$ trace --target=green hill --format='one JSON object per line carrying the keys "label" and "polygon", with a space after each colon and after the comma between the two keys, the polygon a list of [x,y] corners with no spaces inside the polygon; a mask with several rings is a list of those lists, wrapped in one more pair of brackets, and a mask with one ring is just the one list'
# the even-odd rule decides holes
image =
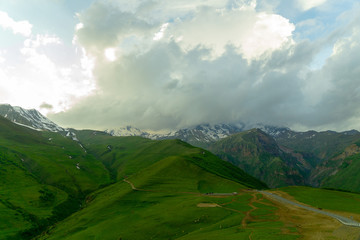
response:
{"label": "green hill", "polygon": [[266,185],[247,174],[242,170],[232,165],[221,160],[211,153],[200,148],[194,147],[180,140],[165,140],[155,141],[139,137],[114,137],[101,132],[87,131],[78,131],[75,133],[87,151],[100,159],[109,170],[114,181],[122,180],[125,176],[130,176],[142,170],[163,159],[175,156],[181,157],[211,173],[215,174],[221,177],[235,181],[252,188],[264,188]]}
{"label": "green hill", "polygon": [[[246,188],[266,188],[265,184],[250,176],[234,166],[219,159],[211,153],[178,140],[154,141],[137,137],[113,137],[101,132],[91,131],[74,131],[59,133],[33,130],[13,123],[3,118],[0,118],[0,225],[0,233],[1,239],[30,239],[43,231],[49,226],[65,218],[84,207],[87,199],[92,199],[96,194],[88,195],[99,189],[102,193],[117,186],[130,188],[122,181],[124,177],[129,177],[142,187],[189,191],[198,193],[220,191],[235,191]],[[103,188],[112,183],[111,187]],[[74,138],[75,133],[78,139]]]}
{"label": "green hill", "polygon": [[[251,221],[242,223],[248,212],[252,212],[252,201],[258,197],[254,193],[244,191],[245,186],[212,173],[195,163],[186,156],[173,156],[164,158],[128,178],[129,182],[135,185],[136,190],[132,189],[128,183],[121,181],[89,195],[86,207],[73,215],[43,235],[40,239],[144,239],[244,239],[251,235],[256,239],[260,239],[266,236],[270,239],[276,239],[280,236],[285,239],[296,239],[298,235],[281,233],[285,223],[281,223],[275,215],[276,207],[263,199],[256,200],[259,212],[251,217]],[[224,194],[220,193],[229,193],[237,191],[240,195]],[[201,194],[212,192],[215,194]],[[180,142],[172,142],[176,144]]]}

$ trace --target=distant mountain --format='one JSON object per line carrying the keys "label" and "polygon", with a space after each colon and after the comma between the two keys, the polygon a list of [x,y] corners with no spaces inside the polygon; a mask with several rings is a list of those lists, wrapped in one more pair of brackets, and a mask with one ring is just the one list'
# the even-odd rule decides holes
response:
{"label": "distant mountain", "polygon": [[172,139],[179,139],[186,142],[199,147],[208,148],[212,143],[236,133],[242,132],[253,128],[260,129],[264,132],[268,134],[276,139],[277,137],[284,138],[291,133],[291,134],[295,133],[290,128],[280,127],[262,124],[249,124],[247,125],[241,122],[235,124],[217,124],[213,125],[209,124],[202,124],[192,127],[180,129],[178,130],[160,134],[156,133],[152,133],[130,126],[122,127],[115,129],[108,129],[104,131],[113,136],[139,136],[155,140]]}
{"label": "distant mountain", "polygon": [[309,174],[311,167],[308,163],[294,154],[290,151],[281,148],[271,136],[259,129],[253,129],[235,134],[218,141],[212,144],[208,149],[224,160],[228,161],[242,169],[246,172],[260,179],[266,183],[271,187],[278,187],[292,185],[305,185],[305,176]]}
{"label": "distant mountain", "polygon": [[30,110],[15,106],[12,106],[8,104],[1,104],[0,107],[0,116],[2,116],[19,125],[23,125],[36,130],[45,130],[55,132],[64,131],[64,129],[53,122],[41,114],[41,113],[34,109],[30,109]]}
{"label": "distant mountain", "polygon": [[276,135],[272,135],[278,144],[294,151],[301,154],[310,164],[315,167],[325,161],[330,159],[334,157],[338,154],[344,151],[346,148],[360,139],[360,132],[353,130],[343,132],[327,131],[319,132],[315,131],[299,132],[292,131],[292,130],[283,128],[278,130]]}
{"label": "distant mountain", "polygon": [[246,131],[230,136],[210,145],[209,150],[217,155],[224,160],[228,161],[241,168],[250,174],[262,180],[272,187],[287,185],[308,185],[318,187],[325,187],[355,191],[360,191],[360,183],[356,180],[360,178],[357,173],[360,168],[360,132],[353,130],[342,132],[328,131],[318,132],[314,131],[300,132],[292,131],[291,129],[260,125],[261,129]]}
{"label": "distant mountain", "polygon": [[139,129],[131,126],[125,126],[127,127],[122,127],[117,129],[107,130],[109,129],[105,130],[105,132],[113,136],[140,136],[148,138],[150,138],[150,134]]}
{"label": "distant mountain", "polygon": [[244,130],[245,126],[244,124],[218,124],[214,125],[206,124],[202,124],[191,128],[185,128],[174,132],[170,132],[163,134],[155,134],[140,130],[140,129],[129,126],[113,130],[104,131],[114,136],[140,136],[151,139],[155,140],[172,139],[179,139],[195,146],[207,148],[211,143],[213,143],[232,134],[240,132]]}

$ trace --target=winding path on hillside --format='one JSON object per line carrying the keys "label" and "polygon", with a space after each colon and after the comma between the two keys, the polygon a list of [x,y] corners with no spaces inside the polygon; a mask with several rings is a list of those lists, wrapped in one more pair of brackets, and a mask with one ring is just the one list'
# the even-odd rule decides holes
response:
{"label": "winding path on hillside", "polygon": [[134,185],[134,184],[126,179],[123,179],[123,181],[129,184],[133,190],[138,190]]}
{"label": "winding path on hillside", "polygon": [[341,223],[348,226],[359,227],[360,227],[360,223],[352,219],[348,218],[329,212],[312,207],[301,204],[287,199],[273,193],[268,192],[266,191],[262,191],[258,190],[258,192],[267,196],[276,201],[293,205],[307,210],[310,211],[328,216],[333,218],[337,220]]}

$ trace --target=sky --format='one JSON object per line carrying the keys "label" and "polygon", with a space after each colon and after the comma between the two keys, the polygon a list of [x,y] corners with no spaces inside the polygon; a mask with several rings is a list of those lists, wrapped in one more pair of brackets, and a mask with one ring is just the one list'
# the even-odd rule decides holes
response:
{"label": "sky", "polygon": [[360,2],[356,0],[182,0],[175,1],[157,0],[11,0],[0,0],[0,102],[27,108],[35,108],[63,127],[88,128],[101,130],[129,125],[143,129],[156,131],[177,129],[205,123],[259,123],[290,127],[296,130],[338,130],[360,129]]}

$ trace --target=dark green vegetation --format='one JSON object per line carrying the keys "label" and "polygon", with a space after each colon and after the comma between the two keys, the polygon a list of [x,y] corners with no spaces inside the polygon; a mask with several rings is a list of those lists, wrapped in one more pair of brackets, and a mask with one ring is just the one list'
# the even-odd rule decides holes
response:
{"label": "dark green vegetation", "polygon": [[[87,213],[90,206],[103,209],[101,211],[111,211],[114,204],[122,209],[131,209],[139,204],[146,203],[149,196],[145,194],[143,199],[137,200],[136,195],[122,179],[129,176],[140,188],[155,189],[167,189],[176,190],[175,194],[169,193],[155,197],[177,202],[182,202],[182,198],[190,198],[194,196],[182,195],[177,192],[189,192],[198,193],[224,191],[231,192],[240,190],[244,188],[266,188],[266,185],[234,166],[219,159],[211,153],[177,140],[154,141],[137,137],[112,137],[101,132],[91,131],[76,131],[62,134],[56,133],[35,131],[12,123],[4,118],[0,118],[0,233],[1,239],[31,239],[45,230],[52,225],[76,212],[81,213]],[[177,219],[169,216],[163,221],[171,225]],[[170,226],[166,237],[175,234]],[[149,215],[148,220],[156,221],[153,215]],[[102,218],[92,220],[98,222],[101,227]],[[115,210],[114,216],[108,215],[107,220],[118,215]],[[115,188],[117,193],[112,197],[106,197],[111,195]],[[102,200],[100,205],[91,205],[97,203],[97,199]],[[199,229],[194,224],[190,229]],[[122,214],[122,218],[132,218]],[[79,141],[74,137],[76,132]],[[173,211],[179,211],[177,206]],[[221,221],[221,217],[215,221]]]}
{"label": "dark green vegetation", "polygon": [[281,149],[272,137],[258,129],[254,129],[247,131],[232,135],[213,144],[209,149],[221,158],[243,169],[248,173],[260,179],[265,182],[271,187],[276,187],[292,185],[303,185],[305,182],[303,176],[306,175],[308,170],[297,158]]}

